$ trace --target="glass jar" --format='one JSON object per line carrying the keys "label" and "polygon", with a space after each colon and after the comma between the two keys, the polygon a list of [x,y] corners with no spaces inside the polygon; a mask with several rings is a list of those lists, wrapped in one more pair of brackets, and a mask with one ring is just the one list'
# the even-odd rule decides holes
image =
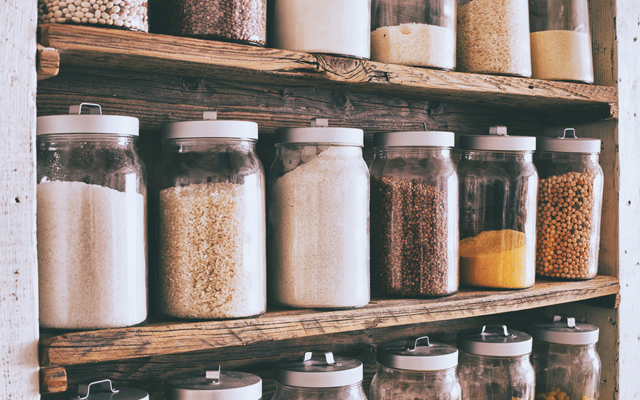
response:
{"label": "glass jar", "polygon": [[529,23],[528,0],[458,0],[457,19],[457,70],[463,72],[506,75],[530,77],[532,72],[529,31]]}
{"label": "glass jar", "polygon": [[573,128],[567,128],[558,138],[548,138],[538,137],[537,142],[538,149],[534,159],[540,178],[538,195],[536,270],[538,275],[548,277],[573,280],[593,279],[597,274],[600,233],[600,225],[603,194],[603,171],[599,164],[600,140],[577,138]]}
{"label": "glass jar", "polygon": [[492,127],[489,135],[461,136],[459,142],[462,152],[462,157],[458,165],[458,174],[460,182],[460,282],[464,285],[509,289],[528,288],[535,283],[536,205],[538,176],[531,157],[537,143],[535,137],[509,136],[505,127]]}
{"label": "glass jar", "polygon": [[271,47],[289,50],[313,53],[323,53],[367,59],[370,57],[371,0],[274,0],[273,10],[272,39]]}
{"label": "glass jar", "polygon": [[455,0],[373,0],[372,4],[371,41],[371,60],[388,63],[415,66],[435,68],[454,71],[456,64],[456,11]]}
{"label": "glass jar", "polygon": [[451,148],[454,144],[454,134],[450,132],[401,131],[375,134],[374,139],[375,153],[371,168],[371,274],[372,290],[380,294],[406,296],[440,296],[454,294],[458,289],[458,182],[455,166],[451,159]]}
{"label": "glass jar", "polygon": [[[377,355],[378,370],[371,384],[370,400],[462,400],[460,383],[456,373],[456,368],[458,361],[458,351],[455,347],[429,341],[428,336],[411,338],[406,341],[398,341],[385,344],[378,348]],[[427,343],[419,346],[420,342]]]}
{"label": "glass jar", "polygon": [[599,395],[601,364],[596,348],[600,328],[594,325],[578,322],[573,317],[564,317],[555,315],[552,322],[533,324],[532,333],[535,339],[532,357],[532,361],[536,375],[536,396],[541,399],[543,394],[546,399],[553,395],[556,399],[565,398],[583,400],[597,400]]}
{"label": "glass jar", "polygon": [[158,309],[163,315],[179,318],[204,319],[222,319],[254,316],[266,312],[266,238],[265,215],[265,179],[263,167],[254,150],[258,135],[257,123],[242,121],[217,121],[215,113],[204,113],[205,120],[168,123],[163,126],[163,153],[156,170],[159,189],[159,222]]}
{"label": "glass jar", "polygon": [[145,32],[149,31],[147,15],[147,0],[112,0],[98,3],[94,0],[80,2],[72,0],[38,0],[38,24],[56,23],[77,24],[96,26],[113,27]]}
{"label": "glass jar", "polygon": [[592,54],[592,45],[589,26],[588,0],[529,0],[532,77],[538,79],[573,81],[588,83],[594,83],[594,76]]}
{"label": "glass jar", "polygon": [[[146,171],[136,147],[139,125],[137,118],[123,116],[103,115],[99,105],[84,103],[78,106],[71,106],[69,115],[42,116],[37,119],[37,235],[39,298],[39,319],[41,327],[61,329],[99,329],[131,326],[144,322],[147,316],[146,191]],[[82,114],[82,109],[89,109],[91,114]]]}
{"label": "glass jar", "polygon": [[253,374],[243,372],[229,371],[221,371],[220,365],[216,365],[204,374],[192,376],[168,379],[165,383],[164,392],[166,400],[229,400],[233,399],[242,400],[260,400],[262,397],[262,382],[261,378]]}
{"label": "glass jar", "polygon": [[532,337],[526,333],[508,329],[505,325],[486,325],[481,328],[472,329],[459,332],[458,337],[458,347],[461,353],[458,369],[458,375],[462,386],[463,400],[492,400],[497,399],[520,400],[534,400],[535,384],[535,373],[529,357],[532,350]]}
{"label": "glass jar", "polygon": [[271,400],[367,400],[362,386],[363,374],[363,365],[361,361],[345,357],[335,356],[330,352],[326,352],[321,356],[313,356],[313,352],[306,352],[303,358],[288,359],[276,364],[274,371],[274,377],[276,384],[276,390]]}
{"label": "glass jar", "polygon": [[324,308],[341,309],[365,306],[369,301],[369,175],[367,166],[362,157],[363,131],[359,129],[328,127],[328,120],[314,119],[310,128],[284,128],[276,130],[276,157],[270,170],[268,223],[269,227],[269,298],[272,303],[283,306],[306,308]]}
{"label": "glass jar", "polygon": [[91,379],[78,384],[78,397],[72,397],[73,399],[94,400],[103,400],[107,399],[112,400],[149,400],[149,394],[145,391],[133,388],[121,387],[115,388],[110,379]]}

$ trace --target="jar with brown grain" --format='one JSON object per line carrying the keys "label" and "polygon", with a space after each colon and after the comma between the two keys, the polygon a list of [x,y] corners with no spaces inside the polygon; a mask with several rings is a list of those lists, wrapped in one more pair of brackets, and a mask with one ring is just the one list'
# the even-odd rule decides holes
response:
{"label": "jar with brown grain", "polygon": [[603,172],[599,163],[600,139],[577,138],[574,129],[570,128],[557,138],[537,138],[538,151],[535,156],[535,161],[540,177],[538,193],[536,271],[538,275],[553,278],[573,280],[593,279],[597,274],[603,189]]}

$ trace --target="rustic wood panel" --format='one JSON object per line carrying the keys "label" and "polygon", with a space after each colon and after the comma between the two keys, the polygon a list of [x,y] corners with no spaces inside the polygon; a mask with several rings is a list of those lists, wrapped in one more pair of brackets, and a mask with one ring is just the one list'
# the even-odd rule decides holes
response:
{"label": "rustic wood panel", "polygon": [[[590,25],[592,40],[592,50],[594,66],[594,81],[596,85],[611,86],[616,86],[618,74],[617,67],[617,60],[618,56],[616,40],[616,3],[621,2],[618,0],[588,0]],[[623,0],[630,5],[637,8],[638,4],[637,0]]]}
{"label": "rustic wood panel", "polygon": [[56,76],[59,72],[60,63],[60,59],[59,52],[55,49],[42,46],[38,43],[37,50],[36,64],[37,72],[37,79],[40,80],[50,78]]}
{"label": "rustic wood panel", "polygon": [[68,389],[68,378],[64,367],[47,367],[40,369],[40,394],[48,394],[64,392]]}

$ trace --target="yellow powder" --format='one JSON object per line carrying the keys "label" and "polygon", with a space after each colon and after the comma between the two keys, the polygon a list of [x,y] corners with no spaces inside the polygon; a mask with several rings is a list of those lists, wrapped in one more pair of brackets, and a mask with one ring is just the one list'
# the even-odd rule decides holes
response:
{"label": "yellow powder", "polygon": [[460,243],[459,253],[460,257],[460,279],[462,284],[485,287],[514,289],[530,287],[534,282],[530,278],[526,266],[526,237],[524,233],[511,230],[502,230],[500,231],[485,231],[475,237],[463,239]]}
{"label": "yellow powder", "polygon": [[588,33],[564,30],[551,30],[530,33],[532,69],[532,77],[538,79],[569,81],[576,81],[593,83],[594,77],[591,47],[591,39]]}

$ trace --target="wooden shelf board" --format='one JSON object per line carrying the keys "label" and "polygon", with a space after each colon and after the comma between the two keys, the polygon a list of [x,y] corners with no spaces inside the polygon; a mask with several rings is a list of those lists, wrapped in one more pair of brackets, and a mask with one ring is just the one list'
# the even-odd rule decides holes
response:
{"label": "wooden shelf board", "polygon": [[458,103],[490,105],[559,112],[597,106],[609,117],[615,117],[617,98],[617,88],[573,83],[442,71],[387,64],[362,60],[203,40],[120,30],[47,23],[40,28],[40,42],[44,46],[59,50],[62,65],[72,65],[90,68],[109,68],[181,76],[222,78],[230,80],[287,85],[316,86],[354,91],[378,92]]}
{"label": "wooden shelf board", "polygon": [[619,294],[620,287],[616,278],[598,275],[594,280],[571,282],[540,281],[529,289],[514,291],[474,291],[466,289],[450,297],[435,299],[373,299],[368,306],[358,309],[334,311],[300,310],[269,310],[265,315],[255,318],[221,321],[191,322],[169,322],[151,323],[146,326],[70,333],[55,336],[41,335],[40,366],[73,365],[181,353],[275,341],[373,329],[450,320],[522,310]]}

